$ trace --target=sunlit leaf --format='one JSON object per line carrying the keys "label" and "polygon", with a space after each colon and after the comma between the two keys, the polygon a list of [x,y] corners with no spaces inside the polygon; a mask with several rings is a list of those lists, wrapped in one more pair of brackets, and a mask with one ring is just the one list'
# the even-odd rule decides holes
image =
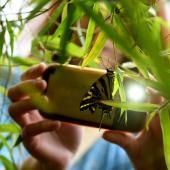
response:
{"label": "sunlit leaf", "polygon": [[0,86],[0,93],[3,94],[4,94],[5,90],[5,87],[4,86]]}
{"label": "sunlit leaf", "polygon": [[6,19],[7,29],[9,34],[10,40],[10,45],[11,53],[11,57],[13,55],[14,45],[14,35],[15,37],[11,23],[7,20]]}
{"label": "sunlit leaf", "polygon": [[118,67],[115,71],[116,71],[116,75],[119,86],[119,90],[120,98],[122,102],[126,102],[126,96],[123,83],[124,75]]}
{"label": "sunlit leaf", "polygon": [[[43,44],[44,42],[44,45],[47,49],[52,50],[58,50],[56,51],[60,50],[60,38],[56,37],[57,38],[49,37],[43,37],[40,39]],[[82,57],[84,53],[82,48],[75,44],[76,43],[69,42],[67,43],[66,54],[71,56]]]}
{"label": "sunlit leaf", "polygon": [[3,49],[5,38],[5,28],[2,27],[2,31],[0,33],[0,58],[2,55]]}
{"label": "sunlit leaf", "polygon": [[[142,63],[146,60],[141,60],[141,56],[142,58],[144,57],[142,53],[138,52],[140,51],[135,49],[137,48],[133,48],[133,46],[130,42],[129,44],[129,40],[121,36],[114,27],[106,23],[104,19],[99,15],[96,15],[98,14],[91,12],[93,11],[89,9],[88,6],[85,5],[85,1],[80,1],[76,0],[76,2],[87,15],[93,19],[100,28],[104,31],[108,38],[109,37],[114,43],[115,41],[116,46],[120,48],[125,54],[133,59],[143,74],[143,75],[147,77],[148,73],[145,67],[146,67],[146,65]],[[140,58],[140,63],[139,61]]]}
{"label": "sunlit leaf", "polygon": [[13,147],[17,147],[23,140],[21,135],[19,135],[16,140],[13,146]]}
{"label": "sunlit leaf", "polygon": [[149,112],[154,111],[154,110],[159,108],[159,105],[147,103],[140,103],[124,102],[116,102],[109,100],[101,100],[100,102],[107,105],[119,108],[126,110],[130,110],[140,112]]}
{"label": "sunlit leaf", "polygon": [[0,155],[0,162],[2,162],[4,166],[8,169],[9,167],[9,170],[11,169],[12,170],[16,170],[16,167],[14,163],[14,158],[12,153],[12,149],[8,143],[8,136],[6,137],[0,134],[0,139],[2,145],[4,145],[2,146],[6,148],[10,156],[10,159],[12,160],[9,160],[5,157],[2,155]]}
{"label": "sunlit leaf", "polygon": [[6,170],[17,170],[14,164],[8,159],[4,156],[2,155],[0,155],[0,160],[3,164],[5,166]]}
{"label": "sunlit leaf", "polygon": [[20,133],[20,128],[15,124],[0,124],[0,131],[1,133],[4,132],[16,133]]}
{"label": "sunlit leaf", "polygon": [[95,59],[95,58],[99,57],[100,54],[102,50],[103,49],[106,42],[108,38],[104,32],[100,32],[91,50],[87,56],[85,56],[85,57],[82,64],[83,67],[88,65],[88,63],[89,63]]}
{"label": "sunlit leaf", "polygon": [[[60,48],[59,52],[61,57],[60,57],[59,61],[60,60],[59,62],[63,64],[68,58],[67,54],[66,56],[67,41],[68,43],[71,39],[71,31],[70,27],[72,23],[73,17],[75,10],[75,5],[73,4],[69,4],[67,5],[65,11],[67,8],[67,13],[66,10],[64,15],[63,13],[64,17],[65,22],[66,21],[64,26],[62,32],[60,39]],[[66,14],[68,13],[69,15]]]}
{"label": "sunlit leaf", "polygon": [[149,125],[152,120],[156,114],[156,111],[154,111],[150,113],[149,114],[146,121],[145,126],[148,131],[149,129]]}
{"label": "sunlit leaf", "polygon": [[69,2],[65,3],[65,4],[62,11],[61,17],[61,21],[62,21],[67,17],[68,13],[68,8]]}
{"label": "sunlit leaf", "polygon": [[170,137],[170,119],[169,110],[167,108],[163,108],[160,112],[160,118],[162,131],[163,139],[164,150],[166,165],[167,165],[167,169],[170,169],[170,141],[169,143]]}
{"label": "sunlit leaf", "polygon": [[45,27],[43,27],[39,34],[40,35],[42,35],[49,31],[49,30],[57,20],[59,17],[62,11],[65,4],[65,0],[64,2],[63,0],[57,8],[58,9],[54,11],[51,15],[48,20],[48,22]]}
{"label": "sunlit leaf", "polygon": [[31,66],[35,64],[38,64],[40,62],[35,58],[29,58],[15,57],[11,57],[11,61],[15,64],[18,65]]}
{"label": "sunlit leaf", "polygon": [[49,0],[36,0],[36,2],[33,0],[32,3],[34,2],[36,5],[30,14],[27,18],[27,22],[28,21],[35,17],[36,16],[38,16],[36,15],[40,13],[41,15],[41,11],[43,7],[49,3]]}
{"label": "sunlit leaf", "polygon": [[[85,52],[84,50],[85,54],[89,49],[90,46],[92,42],[92,40],[94,33],[96,24],[95,23],[91,17],[90,20],[89,20],[87,29],[85,43],[84,48]],[[98,5],[96,4],[95,3],[93,9],[96,13],[98,10]]]}

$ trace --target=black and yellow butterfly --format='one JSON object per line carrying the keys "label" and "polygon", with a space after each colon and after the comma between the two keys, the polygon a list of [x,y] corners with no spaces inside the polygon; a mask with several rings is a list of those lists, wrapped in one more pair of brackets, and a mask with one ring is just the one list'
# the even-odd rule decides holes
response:
{"label": "black and yellow butterfly", "polygon": [[104,104],[99,101],[104,100],[112,100],[112,96],[114,81],[114,74],[113,70],[108,69],[106,74],[100,78],[91,86],[89,90],[85,95],[82,100],[80,104],[80,111],[88,110],[92,113],[94,113],[95,112],[97,108],[101,109],[103,114],[105,114],[109,115],[109,118],[112,110],[112,106],[109,106]]}

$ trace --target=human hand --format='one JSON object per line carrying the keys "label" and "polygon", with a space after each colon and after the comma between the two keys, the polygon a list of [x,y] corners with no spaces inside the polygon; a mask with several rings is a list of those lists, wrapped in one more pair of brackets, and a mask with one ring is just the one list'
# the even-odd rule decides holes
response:
{"label": "human hand", "polygon": [[32,67],[24,73],[21,77],[22,82],[10,88],[8,92],[9,97],[13,103],[9,106],[9,112],[13,119],[20,125],[23,130],[22,136],[23,138],[23,142],[25,146],[32,155],[45,167],[53,169],[65,169],[68,165],[71,159],[77,150],[81,140],[81,134],[82,136],[81,128],[77,126],[71,124],[63,123],[56,121],[49,120],[43,117],[36,108],[32,101],[32,100],[27,92],[23,90],[25,86],[29,86],[37,89],[37,91],[42,92],[46,89],[47,83],[43,80],[38,78],[43,74],[46,69],[46,65],[43,63]]}
{"label": "human hand", "polygon": [[126,151],[136,170],[167,170],[166,166],[165,161],[163,150],[162,136],[160,128],[159,116],[157,115],[151,123],[148,131],[145,129],[140,132],[136,135],[128,132],[118,131],[108,131],[104,132],[103,137],[108,141],[117,144],[121,147]]}
{"label": "human hand", "polygon": [[[110,142],[117,144],[124,149],[127,153],[135,168],[135,169],[140,170],[165,170],[167,169],[164,156],[163,145],[161,129],[160,124],[159,114],[156,114],[156,115],[150,123],[149,125],[149,129],[148,130],[145,128],[140,132],[136,134],[131,133],[122,131],[105,131],[103,135],[103,138]],[[162,102],[162,98],[156,93],[153,91],[149,90],[151,98],[152,99],[150,99],[152,103],[158,103]]]}

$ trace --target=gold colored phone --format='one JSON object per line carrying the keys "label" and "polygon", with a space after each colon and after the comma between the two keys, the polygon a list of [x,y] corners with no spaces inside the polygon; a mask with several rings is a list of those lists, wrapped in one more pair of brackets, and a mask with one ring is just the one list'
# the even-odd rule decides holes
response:
{"label": "gold colored phone", "polygon": [[43,76],[43,77],[47,82],[48,85],[46,91],[44,92],[49,98],[50,107],[40,111],[43,116],[50,119],[73,123],[101,128],[109,129],[120,130],[135,132],[141,130],[144,126],[146,118],[146,113],[142,112],[138,113],[131,111],[127,111],[127,121],[125,121],[125,117],[120,115],[120,109],[113,108],[109,115],[105,114],[101,108],[95,105],[95,110],[93,111],[90,109],[81,110],[80,107],[82,100],[85,95],[96,81],[107,74],[107,70],[102,69],[86,68],[88,67],[82,68],[81,66],[69,65],[52,64],[48,66],[48,67]]}

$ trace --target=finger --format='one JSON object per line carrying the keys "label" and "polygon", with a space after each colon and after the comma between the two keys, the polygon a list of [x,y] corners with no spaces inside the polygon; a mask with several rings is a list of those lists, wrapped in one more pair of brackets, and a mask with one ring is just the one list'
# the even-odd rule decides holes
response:
{"label": "finger", "polygon": [[105,131],[103,135],[103,138],[108,141],[116,144],[123,148],[127,151],[129,150],[134,143],[135,139],[135,136],[132,134],[127,132],[117,131]]}
{"label": "finger", "polygon": [[37,91],[42,92],[46,89],[47,85],[46,81],[42,80],[27,80],[25,81],[20,83],[10,88],[9,88],[8,92],[8,96],[10,99],[10,100],[14,102],[15,101],[22,99],[24,96],[25,98],[26,92],[26,90],[23,90],[27,88],[25,87],[31,87],[29,88],[33,87],[37,89]]}
{"label": "finger", "polygon": [[59,121],[58,121],[45,120],[41,121],[37,123],[30,124],[25,127],[23,131],[23,137],[32,137],[42,133],[54,131],[56,131],[60,128],[61,124]]}
{"label": "finger", "polygon": [[18,123],[20,124],[23,122],[20,122],[23,116],[23,115],[32,110],[35,110],[36,108],[30,99],[24,99],[26,100],[22,100],[11,104],[9,108],[9,113],[14,120]]}
{"label": "finger", "polygon": [[29,69],[21,75],[21,79],[22,81],[25,80],[31,79],[35,79],[39,77],[43,74],[47,67],[48,66],[44,63],[40,63],[40,64],[34,66]]}

